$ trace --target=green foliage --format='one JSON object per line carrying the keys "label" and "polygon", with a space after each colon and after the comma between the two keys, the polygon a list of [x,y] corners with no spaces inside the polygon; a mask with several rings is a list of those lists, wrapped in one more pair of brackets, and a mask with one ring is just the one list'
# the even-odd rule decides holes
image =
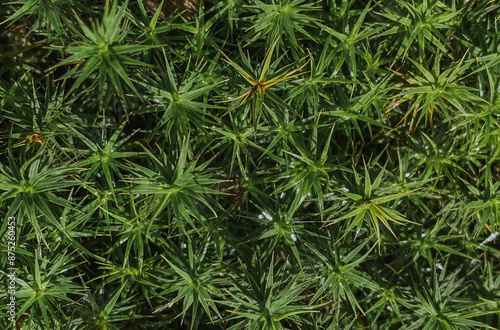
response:
{"label": "green foliage", "polygon": [[9,286],[15,285],[15,316],[1,308],[0,329],[51,329],[498,329],[500,305],[500,62],[498,1],[387,0],[251,0],[200,1],[198,15],[190,19],[180,10],[166,17],[171,1],[91,0],[87,1],[21,0],[0,5],[0,287],[0,300],[7,303],[12,296]]}
{"label": "green foliage", "polygon": [[125,69],[135,67],[148,66],[148,64],[135,59],[130,56],[144,51],[152,47],[145,45],[138,45],[127,39],[128,33],[128,23],[122,24],[127,6],[127,1],[118,8],[118,2],[114,1],[111,9],[107,1],[101,21],[93,24],[92,29],[76,15],[76,19],[83,34],[78,36],[82,39],[69,45],[55,48],[72,55],[64,59],[55,65],[53,69],[61,66],[76,65],[60,78],[78,77],[67,93],[72,93],[86,80],[92,78],[99,84],[95,87],[99,90],[99,98],[110,97],[111,90],[106,86],[111,85],[118,96],[126,103],[124,85],[140,97],[139,93],[127,73]]}

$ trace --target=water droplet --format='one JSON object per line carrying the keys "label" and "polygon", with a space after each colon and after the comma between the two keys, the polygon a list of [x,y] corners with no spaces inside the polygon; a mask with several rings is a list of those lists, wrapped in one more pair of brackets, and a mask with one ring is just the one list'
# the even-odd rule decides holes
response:
{"label": "water droplet", "polygon": [[499,232],[497,232],[490,234],[489,237],[484,240],[480,245],[484,245],[489,243],[495,240],[500,234]]}
{"label": "water droplet", "polygon": [[262,213],[264,217],[265,217],[270,221],[274,220],[273,219],[272,216],[267,213],[268,212],[264,212]]}

